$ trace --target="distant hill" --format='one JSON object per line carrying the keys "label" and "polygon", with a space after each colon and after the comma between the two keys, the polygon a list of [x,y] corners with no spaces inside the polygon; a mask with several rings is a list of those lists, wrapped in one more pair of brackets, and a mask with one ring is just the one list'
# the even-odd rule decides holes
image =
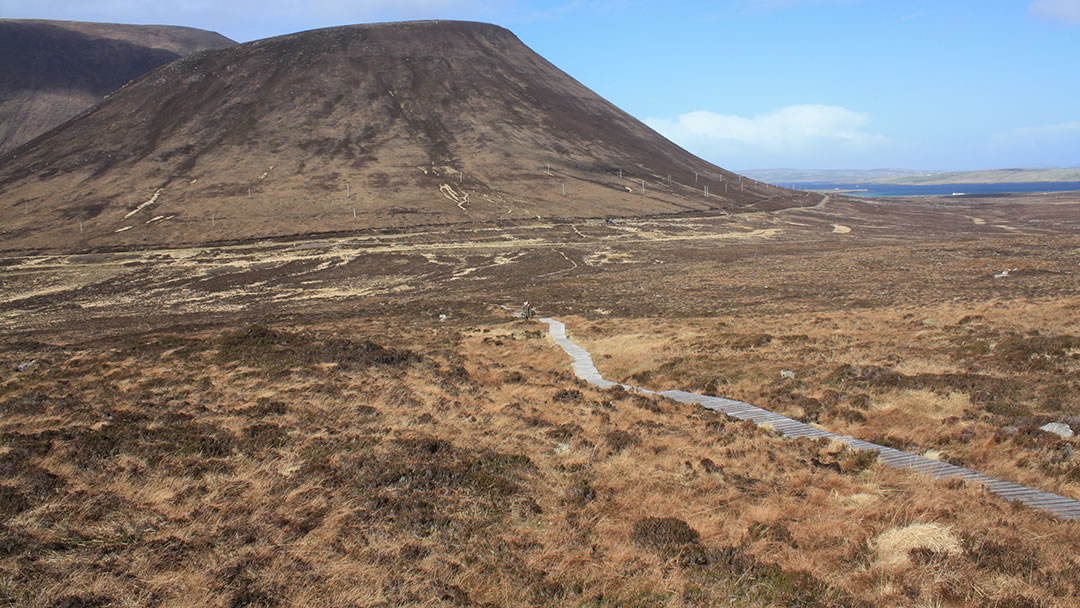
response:
{"label": "distant hill", "polygon": [[1080,182],[1080,169],[1005,169],[978,171],[954,172],[924,172],[917,175],[898,176],[873,180],[879,183],[922,185],[961,183],[1017,183],[1040,182]]}
{"label": "distant hill", "polygon": [[923,185],[962,183],[1007,183],[1080,181],[1080,169],[1007,169],[959,172],[953,172],[901,169],[839,170],[762,169],[740,171],[745,175],[768,183],[777,184],[804,182],[827,182],[847,184],[869,183]]}
{"label": "distant hill", "polygon": [[233,41],[216,33],[184,27],[127,25],[36,20],[0,20],[0,155],[58,125],[98,103],[107,95],[151,70],[190,53],[232,45]]}
{"label": "distant hill", "polygon": [[741,174],[767,183],[778,184],[789,182],[815,182],[856,183],[916,175],[923,172],[907,169],[886,168],[867,170],[832,170],[790,169],[773,169],[741,170]]}
{"label": "distant hill", "polygon": [[468,22],[414,22],[341,27],[300,33],[200,53],[167,64],[111,95],[104,103],[0,162],[0,237],[7,247],[98,247],[192,243],[385,227],[565,217],[630,216],[713,210],[765,210],[817,203],[817,195],[789,191],[748,180],[691,155],[551,65],[502,27]]}

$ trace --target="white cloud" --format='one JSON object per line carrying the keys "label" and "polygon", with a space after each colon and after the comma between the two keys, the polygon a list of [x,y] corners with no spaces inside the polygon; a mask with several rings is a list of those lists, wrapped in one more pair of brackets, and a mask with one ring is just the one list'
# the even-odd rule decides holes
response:
{"label": "white cloud", "polygon": [[1020,128],[994,135],[993,142],[998,145],[1025,144],[1030,145],[1051,144],[1080,139],[1080,122],[1061,123]]}
{"label": "white cloud", "polygon": [[759,166],[848,167],[874,166],[887,139],[866,129],[871,120],[868,114],[833,105],[793,105],[768,113],[747,117],[704,111],[696,111],[669,118],[652,118],[645,121],[653,129],[692,152],[722,165],[749,167]]}
{"label": "white cloud", "polygon": [[515,1],[506,3],[506,10],[502,11],[502,24],[534,23],[559,20],[575,13],[590,12],[596,14],[604,14],[630,12],[640,12],[642,5],[647,7],[648,3],[641,0],[573,0],[561,3],[550,2],[544,3]]}
{"label": "white cloud", "polygon": [[1071,122],[1067,123],[1062,123],[1019,129],[1017,132],[1025,135],[1048,136],[1063,136],[1070,137],[1080,136],[1080,122]]}
{"label": "white cloud", "polygon": [[769,12],[779,11],[797,7],[809,5],[830,4],[843,4],[852,2],[858,0],[743,0],[743,4],[752,11]]}
{"label": "white cloud", "polygon": [[762,148],[776,150],[807,147],[823,140],[857,146],[865,145],[880,140],[880,136],[865,132],[864,127],[870,123],[870,115],[831,105],[792,105],[770,113],[758,115],[750,118],[704,111],[695,111],[669,119],[648,119],[645,123],[674,141],[728,140]]}
{"label": "white cloud", "polygon": [[932,13],[929,11],[919,11],[900,17],[898,21],[902,22],[920,19],[926,17]]}
{"label": "white cloud", "polygon": [[994,157],[996,166],[1073,166],[1077,163],[1076,150],[1080,149],[1080,121],[1025,127],[997,133],[989,137],[985,150]]}
{"label": "white cloud", "polygon": [[1075,26],[1080,25],[1080,0],[1035,0],[1029,5],[1029,14],[1068,26]]}

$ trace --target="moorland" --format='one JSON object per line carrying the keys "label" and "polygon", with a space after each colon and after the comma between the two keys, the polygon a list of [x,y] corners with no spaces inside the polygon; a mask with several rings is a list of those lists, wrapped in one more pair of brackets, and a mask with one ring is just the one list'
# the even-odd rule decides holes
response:
{"label": "moorland", "polygon": [[542,220],[381,229],[191,246],[62,251],[6,251],[0,259],[0,468],[0,604],[24,606],[921,606],[1068,607],[1080,593],[1078,524],[1004,501],[978,486],[891,469],[827,441],[792,440],[689,404],[582,384],[540,324],[511,314],[526,299],[566,324],[606,377],[654,389],[678,388],[739,398],[845,434],[911,450],[1080,500],[1080,442],[1037,430],[1051,420],[1080,430],[1079,198],[1062,195],[872,201],[833,196],[813,207],[731,214],[691,213],[639,218]]}

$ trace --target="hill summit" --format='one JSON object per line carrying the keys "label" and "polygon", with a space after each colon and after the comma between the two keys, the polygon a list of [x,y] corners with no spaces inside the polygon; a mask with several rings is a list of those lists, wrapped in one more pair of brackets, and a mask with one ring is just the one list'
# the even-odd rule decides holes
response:
{"label": "hill summit", "polygon": [[89,113],[0,160],[0,196],[9,203],[2,210],[5,241],[12,247],[171,245],[372,228],[536,218],[648,215],[690,211],[764,209],[813,204],[812,195],[790,192],[746,179],[706,162],[679,148],[543,59],[505,29],[488,24],[433,21],[350,26],[311,31],[208,51],[176,60],[121,89]]}

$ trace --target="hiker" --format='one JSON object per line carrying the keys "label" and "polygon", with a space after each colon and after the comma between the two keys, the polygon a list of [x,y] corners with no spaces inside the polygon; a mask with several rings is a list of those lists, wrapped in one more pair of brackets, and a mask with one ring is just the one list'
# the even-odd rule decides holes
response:
{"label": "hiker", "polygon": [[523,318],[527,320],[531,319],[532,313],[532,307],[529,301],[525,301],[522,307],[522,314]]}

